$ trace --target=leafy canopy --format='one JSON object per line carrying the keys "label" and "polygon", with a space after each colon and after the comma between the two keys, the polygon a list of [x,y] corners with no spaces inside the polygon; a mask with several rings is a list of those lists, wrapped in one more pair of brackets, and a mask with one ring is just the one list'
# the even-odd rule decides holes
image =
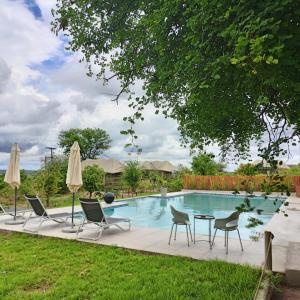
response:
{"label": "leafy canopy", "polygon": [[63,149],[65,155],[68,155],[71,147],[76,140],[80,147],[81,160],[91,159],[95,159],[106,150],[109,149],[111,141],[110,137],[105,130],[98,128],[89,128],[81,129],[75,128],[64,131],[61,131],[58,138],[58,142],[59,146]]}
{"label": "leafy canopy", "polygon": [[121,81],[121,89],[115,100],[124,92],[130,92],[130,86],[140,79],[144,84],[145,95],[141,97],[131,97],[131,106],[136,109],[136,114],[128,119],[131,123],[142,116],[141,112],[145,106],[151,103],[165,114],[177,120],[184,142],[190,142],[192,147],[202,147],[213,142],[218,143],[224,154],[233,148],[240,154],[248,153],[250,140],[262,141],[264,136],[268,137],[268,145],[263,146],[265,156],[276,156],[280,153],[281,145],[300,135],[300,58],[299,54],[300,42],[300,32],[299,27],[300,7],[298,1],[289,0],[243,1],[207,1],[203,0],[177,1],[171,0],[163,1],[121,0],[109,1],[57,0],[57,5],[54,11],[53,31],[57,32],[63,30],[66,35],[70,36],[68,48],[73,51],[81,51],[85,62],[90,66],[97,64],[99,72],[91,68],[88,75],[95,75],[106,82],[115,77]]}
{"label": "leafy canopy", "polygon": [[138,163],[134,161],[129,161],[124,168],[122,176],[122,179],[125,184],[130,187],[132,192],[135,192],[141,180],[142,176],[142,171],[140,168]]}
{"label": "leafy canopy", "polygon": [[250,163],[245,163],[247,164],[240,164],[237,170],[236,169],[236,173],[241,175],[252,176],[258,174],[258,170],[257,166]]}
{"label": "leafy canopy", "polygon": [[46,198],[46,206],[49,207],[50,205],[50,198],[57,194],[59,192],[62,179],[62,176],[60,171],[57,167],[57,163],[53,161],[52,162],[50,161],[41,169],[34,174],[32,180],[33,187],[34,193],[44,197]]}
{"label": "leafy canopy", "polygon": [[210,154],[206,154],[202,153],[204,154],[199,154],[198,156],[194,156],[192,160],[192,169],[195,175],[217,175],[220,166],[218,163],[213,160],[213,156]]}
{"label": "leafy canopy", "polygon": [[93,192],[102,190],[104,187],[104,180],[105,174],[104,170],[100,168],[96,165],[92,165],[94,166],[89,166],[85,167],[83,171],[82,170],[83,187],[85,190],[89,192],[89,197],[91,198]]}

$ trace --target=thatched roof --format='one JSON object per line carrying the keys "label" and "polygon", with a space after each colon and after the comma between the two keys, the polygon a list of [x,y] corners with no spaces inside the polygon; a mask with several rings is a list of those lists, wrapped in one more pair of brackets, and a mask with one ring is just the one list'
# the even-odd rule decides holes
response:
{"label": "thatched roof", "polygon": [[[96,165],[103,169],[105,173],[112,174],[122,173],[124,168],[124,164],[119,161],[115,159],[109,158],[111,159],[89,159],[82,161],[82,169],[83,169],[87,166]],[[171,173],[175,171],[176,167],[168,161],[145,161],[139,163],[141,168],[145,170],[154,171],[159,171]]]}
{"label": "thatched roof", "polygon": [[[263,168],[270,168],[270,164],[265,160],[264,159],[262,160],[256,159],[258,160],[253,161],[252,164],[256,166],[259,165]],[[278,168],[283,169],[287,169],[291,168],[289,166],[285,164],[281,164],[281,166],[278,162]]]}
{"label": "thatched roof", "polygon": [[89,159],[82,161],[82,169],[83,169],[87,166],[96,165],[103,169],[105,173],[111,174],[115,174],[120,173],[123,171],[124,165],[119,161],[115,159],[109,158],[111,159]]}
{"label": "thatched roof", "polygon": [[152,171],[159,171],[168,172],[170,173],[175,171],[176,169],[176,167],[168,161],[145,161],[140,163],[142,169]]}

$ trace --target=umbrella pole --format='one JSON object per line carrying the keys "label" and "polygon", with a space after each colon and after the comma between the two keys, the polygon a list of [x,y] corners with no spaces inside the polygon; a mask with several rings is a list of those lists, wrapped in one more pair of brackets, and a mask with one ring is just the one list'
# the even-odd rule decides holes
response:
{"label": "umbrella pole", "polygon": [[75,198],[75,194],[73,191],[72,196],[72,229],[74,226],[74,212]]}
{"label": "umbrella pole", "polygon": [[17,187],[15,187],[15,191],[14,195],[15,193],[14,202],[15,200],[14,207],[14,220],[16,220],[16,215],[17,217],[16,213],[17,209]]}

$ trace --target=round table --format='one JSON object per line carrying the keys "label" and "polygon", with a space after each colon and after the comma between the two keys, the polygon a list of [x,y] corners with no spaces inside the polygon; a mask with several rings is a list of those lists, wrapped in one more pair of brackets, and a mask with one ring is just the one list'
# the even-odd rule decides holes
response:
{"label": "round table", "polygon": [[208,220],[209,222],[209,232],[208,236],[209,238],[208,240],[204,240],[202,239],[197,241],[205,241],[209,243],[210,247],[210,249],[212,248],[211,237],[211,221],[215,219],[215,217],[211,215],[203,214],[196,214],[198,215],[194,215],[194,228],[193,226],[194,232],[194,245],[196,241],[195,237],[195,224],[196,220]]}

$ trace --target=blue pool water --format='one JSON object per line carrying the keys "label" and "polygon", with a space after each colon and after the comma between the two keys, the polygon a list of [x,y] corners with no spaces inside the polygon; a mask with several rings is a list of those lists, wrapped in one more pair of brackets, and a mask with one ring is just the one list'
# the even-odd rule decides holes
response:
{"label": "blue pool water", "polygon": [[[127,217],[131,219],[133,226],[151,228],[170,229],[172,224],[170,205],[174,206],[177,209],[188,213],[193,227],[193,214],[207,214],[212,215],[216,218],[223,218],[228,216],[234,211],[236,206],[240,205],[244,201],[244,196],[230,195],[204,194],[187,194],[180,196],[163,198],[159,197],[147,197],[128,201],[128,206],[122,206],[114,208],[106,208],[105,212],[108,216],[119,217]],[[240,232],[242,239],[249,239],[249,235],[253,234],[253,229],[249,229],[245,227],[248,223],[247,219],[251,216],[256,217],[263,221],[265,225],[261,225],[255,228],[255,231],[260,231],[271,218],[275,211],[281,204],[279,200],[274,206],[274,198],[255,197],[251,199],[251,205],[258,209],[264,210],[260,216],[255,213],[244,213],[240,215],[239,226]],[[208,234],[208,221],[196,220],[196,233],[203,234]],[[184,231],[185,227],[179,225],[178,230]],[[233,232],[229,235],[233,237],[238,233]],[[217,235],[225,235],[222,232],[218,231]],[[213,221],[212,228],[213,230]]]}

